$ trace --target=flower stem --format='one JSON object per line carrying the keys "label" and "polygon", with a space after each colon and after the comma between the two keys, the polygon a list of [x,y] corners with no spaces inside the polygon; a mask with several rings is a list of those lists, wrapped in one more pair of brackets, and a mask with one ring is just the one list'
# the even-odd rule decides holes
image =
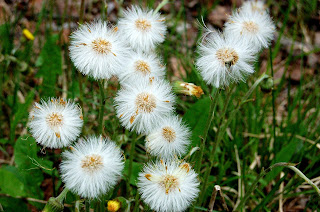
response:
{"label": "flower stem", "polygon": [[219,136],[221,133],[222,126],[227,109],[229,102],[230,102],[231,94],[233,90],[234,86],[230,88],[230,89],[227,93],[226,99],[225,101],[224,108],[220,117],[220,119],[217,132],[215,138],[214,147],[213,145],[212,151],[210,154],[209,165],[210,163],[209,168],[208,166],[204,175],[204,180],[202,184],[202,188],[201,191],[199,198],[199,205],[201,205],[202,204],[205,193],[206,188],[208,179],[212,168],[213,166],[213,161],[215,152],[218,147],[219,142],[220,144]]}
{"label": "flower stem", "polygon": [[49,200],[45,206],[43,210],[43,212],[55,212],[62,211],[64,207],[63,202],[69,190],[67,188],[63,188],[65,189],[60,193],[58,197],[54,198],[54,197],[49,198]]}
{"label": "flower stem", "polygon": [[170,1],[168,0],[162,0],[162,1],[157,7],[154,11],[154,15],[155,14],[158,12],[159,12],[160,9]]}
{"label": "flower stem", "polygon": [[103,134],[103,130],[104,122],[103,124],[104,110],[105,104],[104,97],[105,99],[104,94],[104,80],[100,80],[102,81],[98,81],[100,90],[100,101],[99,118],[99,125],[98,132],[101,136]]}
{"label": "flower stem", "polygon": [[[276,145],[277,147],[276,138],[276,112],[275,103],[275,99],[274,82],[272,85],[272,101],[273,117],[273,133],[274,145],[275,143],[274,148],[275,146],[274,150],[274,154],[275,156],[277,155],[276,151],[277,151]],[[272,49],[270,45],[269,49],[270,59],[270,66],[272,79],[273,81],[274,76],[272,54]]]}
{"label": "flower stem", "polygon": [[195,169],[197,173],[199,173],[201,168],[202,160],[204,152],[207,135],[212,122],[214,116],[215,110],[217,103],[217,98],[220,91],[219,89],[216,89],[213,99],[210,95],[210,98],[211,102],[208,116],[210,117],[208,117],[206,125],[204,129],[203,134],[201,137],[201,143],[199,155]]}
{"label": "flower stem", "polygon": [[132,173],[133,161],[135,151],[136,141],[138,140],[139,136],[137,137],[136,133],[135,136],[132,140],[131,146],[130,149],[129,161],[128,172],[128,174],[127,189],[128,197],[131,192],[130,186],[130,182]]}

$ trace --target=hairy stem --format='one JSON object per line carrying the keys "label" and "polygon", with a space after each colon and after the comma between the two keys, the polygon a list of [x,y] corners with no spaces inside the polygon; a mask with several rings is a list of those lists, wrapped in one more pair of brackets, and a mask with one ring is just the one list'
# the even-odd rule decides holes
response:
{"label": "hairy stem", "polygon": [[104,98],[105,100],[104,93],[104,80],[99,80],[98,83],[99,83],[100,93],[100,100],[99,117],[98,133],[101,135],[103,134],[103,130],[104,124],[103,120],[104,114],[105,103]]}
{"label": "hairy stem", "polygon": [[195,170],[199,173],[201,168],[202,160],[204,152],[206,140],[208,133],[210,127],[214,116],[215,110],[217,103],[217,97],[219,93],[220,93],[218,89],[215,92],[213,99],[210,95],[211,104],[210,105],[209,114],[208,112],[209,117],[208,117],[206,125],[204,129],[203,134],[201,137],[201,143],[199,155],[196,165]]}

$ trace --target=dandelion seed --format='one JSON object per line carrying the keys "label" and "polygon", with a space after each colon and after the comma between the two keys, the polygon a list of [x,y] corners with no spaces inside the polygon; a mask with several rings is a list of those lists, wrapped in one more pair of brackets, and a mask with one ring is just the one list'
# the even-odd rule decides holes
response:
{"label": "dandelion seed", "polygon": [[149,205],[152,210],[164,212],[175,211],[183,211],[187,209],[191,204],[194,199],[198,196],[199,190],[199,182],[197,178],[197,175],[188,163],[173,161],[159,162],[159,161],[154,164],[150,163],[146,165],[141,173],[139,173],[138,184],[139,193],[141,194],[141,198]]}
{"label": "dandelion seed", "polygon": [[185,154],[187,146],[190,144],[190,132],[188,128],[183,124],[181,119],[177,116],[169,116],[159,121],[158,126],[153,128],[146,138],[146,147],[151,154],[157,156],[167,159],[173,158],[176,155],[182,156],[181,155]]}
{"label": "dandelion seed", "polygon": [[41,104],[35,103],[32,110],[29,115],[29,121],[28,126],[32,135],[38,143],[45,147],[52,148],[60,148],[65,147],[71,144],[71,142],[75,141],[81,132],[83,121],[81,118],[81,108],[77,105],[70,101],[66,101],[61,98],[52,98],[48,101],[41,100]]}
{"label": "dandelion seed", "polygon": [[196,60],[196,65],[207,84],[211,84],[216,87],[223,87],[228,86],[230,82],[246,81],[245,80],[246,77],[254,72],[254,69],[251,63],[255,59],[254,57],[255,51],[245,40],[239,39],[235,36],[225,36],[219,33],[212,33],[207,36],[204,43],[200,43],[198,51],[199,51],[200,57]]}
{"label": "dandelion seed", "polygon": [[118,91],[117,97],[115,99],[116,111],[117,115],[120,119],[121,124],[128,129],[133,129],[137,131],[137,133],[147,133],[157,124],[159,120],[173,111],[174,96],[171,92],[171,88],[169,84],[162,80],[155,79],[151,84],[149,80],[133,81],[129,83],[123,84],[122,89]]}
{"label": "dandelion seed", "polygon": [[71,34],[71,44],[69,48],[71,60],[72,60],[77,68],[82,74],[91,76],[96,79],[107,79],[114,75],[117,75],[122,69],[123,65],[126,61],[128,49],[120,40],[117,30],[106,22],[98,21],[93,22],[81,25],[78,30]]}
{"label": "dandelion seed", "polygon": [[97,198],[101,195],[106,194],[111,188],[115,186],[122,174],[121,173],[124,167],[123,158],[119,149],[115,144],[115,143],[107,139],[103,139],[100,137],[91,136],[80,141],[74,145],[72,151],[65,151],[62,155],[63,159],[60,167],[62,179],[68,189],[82,197],[92,199]]}
{"label": "dandelion seed", "polygon": [[129,45],[134,49],[138,51],[143,51],[148,52],[156,47],[156,45],[164,41],[164,36],[166,32],[166,26],[163,19],[161,19],[159,13],[154,14],[153,10],[148,10],[142,9],[137,6],[133,6],[125,11],[124,12],[124,18],[120,19],[118,25],[120,33],[124,41],[128,42]]}

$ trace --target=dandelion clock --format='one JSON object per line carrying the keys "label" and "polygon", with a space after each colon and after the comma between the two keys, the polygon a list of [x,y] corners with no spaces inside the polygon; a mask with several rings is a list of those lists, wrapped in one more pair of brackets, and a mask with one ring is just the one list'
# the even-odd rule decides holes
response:
{"label": "dandelion clock", "polygon": [[225,25],[225,31],[227,36],[234,37],[238,37],[242,39],[247,40],[256,51],[260,51],[263,48],[267,48],[270,44],[270,43],[274,36],[275,26],[271,18],[267,12],[254,11],[247,9],[240,9],[240,12],[234,12],[229,18]]}
{"label": "dandelion clock", "polygon": [[130,81],[130,83],[123,84],[121,89],[119,90],[115,99],[116,113],[119,118],[121,123],[125,128],[130,129],[136,130],[137,133],[148,133],[151,129],[155,127],[159,121],[165,116],[170,114],[174,109],[173,105],[175,100],[171,90],[171,86],[163,80],[154,79],[156,80],[152,80]]}
{"label": "dandelion clock", "polygon": [[148,52],[154,49],[156,45],[163,42],[165,37],[166,30],[165,19],[160,17],[160,13],[154,13],[154,10],[149,10],[143,9],[137,6],[132,6],[132,7],[124,11],[123,18],[120,19],[118,24],[119,32],[125,42],[126,41],[135,51],[143,51]]}
{"label": "dandelion clock", "polygon": [[177,161],[163,161],[161,160],[155,163],[149,163],[146,165],[141,173],[139,173],[138,182],[138,189],[141,196],[145,203],[149,205],[151,209],[157,211],[161,212],[182,211],[186,210],[192,203],[194,199],[198,196],[199,190],[199,182],[197,178],[197,174],[195,172],[188,163],[181,162]]}
{"label": "dandelion clock", "polygon": [[122,73],[118,75],[119,78],[121,83],[124,83],[125,81],[146,79],[163,78],[165,74],[165,67],[161,64],[161,60],[157,58],[156,54],[150,53],[146,54],[141,52],[135,53],[137,52],[132,51],[129,56],[125,67]]}
{"label": "dandelion clock", "polygon": [[171,115],[161,120],[157,126],[153,128],[146,138],[146,146],[147,150],[153,155],[158,156],[161,158],[168,159],[173,158],[175,155],[180,156],[184,154],[188,145],[191,143],[189,138],[191,133],[187,127],[183,124],[181,119],[177,116]]}
{"label": "dandelion clock", "polygon": [[52,98],[47,101],[43,100],[42,99],[41,103],[35,103],[32,110],[29,115],[29,121],[28,126],[30,131],[32,135],[38,143],[45,147],[52,148],[60,148],[65,147],[71,144],[71,142],[75,141],[81,132],[82,127],[83,123],[83,119],[80,107],[71,101],[67,101],[61,98]]}
{"label": "dandelion clock", "polygon": [[220,33],[215,33],[213,32],[207,36],[203,43],[199,43],[198,53],[199,51],[199,57],[196,62],[196,65],[201,75],[206,82],[218,88],[228,86],[230,82],[234,82],[245,81],[246,77],[254,72],[254,69],[251,63],[255,58],[254,56],[255,52],[248,43],[244,40],[237,37],[239,36],[226,36]]}
{"label": "dandelion clock", "polygon": [[116,28],[110,25],[106,22],[100,21],[95,21],[93,22],[80,25],[79,29],[72,33],[71,38],[71,44],[69,48],[71,60],[72,60],[76,67],[82,74],[91,76],[96,79],[107,79],[114,75],[117,75],[121,70],[123,65],[127,57],[127,52],[128,50],[119,39],[119,35]]}
{"label": "dandelion clock", "polygon": [[97,198],[102,195],[107,193],[112,187],[114,187],[119,180],[122,174],[121,173],[124,167],[123,158],[119,148],[113,142],[108,139],[104,139],[100,137],[91,136],[80,141],[72,147],[70,151],[63,152],[62,157],[62,163],[60,167],[61,175],[66,188],[79,195],[82,197],[92,199]]}

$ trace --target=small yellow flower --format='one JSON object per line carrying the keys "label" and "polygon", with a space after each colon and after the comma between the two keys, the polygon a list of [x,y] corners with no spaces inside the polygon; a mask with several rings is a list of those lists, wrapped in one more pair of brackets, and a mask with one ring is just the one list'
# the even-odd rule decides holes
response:
{"label": "small yellow flower", "polygon": [[30,40],[34,40],[34,37],[32,33],[27,29],[23,29],[23,34],[26,38]]}
{"label": "small yellow flower", "polygon": [[113,212],[115,212],[119,210],[121,206],[120,204],[121,203],[115,200],[110,200],[109,202],[108,200],[107,207],[108,211]]}

